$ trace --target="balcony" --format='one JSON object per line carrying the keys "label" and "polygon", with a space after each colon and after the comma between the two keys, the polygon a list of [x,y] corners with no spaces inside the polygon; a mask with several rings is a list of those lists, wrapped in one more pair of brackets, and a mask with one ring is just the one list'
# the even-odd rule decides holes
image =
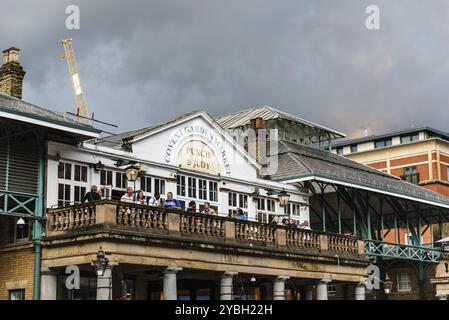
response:
{"label": "balcony", "polygon": [[276,248],[281,247],[289,251],[301,251],[313,253],[328,253],[332,255],[338,254],[357,257],[363,254],[363,243],[359,238],[348,235],[334,234],[249,221],[240,221],[226,217],[190,213],[180,210],[171,210],[163,208],[108,200],[102,200],[83,204],[48,210],[47,217],[46,238],[74,235],[84,232],[90,232],[101,226],[114,229],[141,234],[160,236],[170,236],[180,239],[197,239],[219,244],[228,243],[234,245],[241,244],[256,248]]}
{"label": "balcony", "polygon": [[43,267],[57,270],[72,264],[83,266],[88,270],[91,261],[100,246],[111,252],[111,259],[125,268],[148,270],[174,265],[191,270],[202,270],[206,272],[230,271],[249,274],[268,275],[282,274],[298,279],[319,279],[328,278],[337,281],[359,282],[366,278],[365,269],[368,263],[368,259],[364,251],[364,243],[357,237],[288,227],[249,221],[240,221],[227,217],[193,214],[180,210],[174,210],[109,200],[94,202],[47,210],[46,235],[42,238],[43,250]]}

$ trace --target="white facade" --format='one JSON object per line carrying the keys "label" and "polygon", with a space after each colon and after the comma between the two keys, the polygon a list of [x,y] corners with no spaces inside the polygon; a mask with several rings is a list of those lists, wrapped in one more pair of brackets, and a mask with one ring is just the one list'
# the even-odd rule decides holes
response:
{"label": "white facade", "polygon": [[[129,186],[142,191],[148,197],[153,196],[155,192],[160,192],[163,199],[170,190],[186,207],[190,200],[196,200],[198,211],[206,200],[218,210],[219,215],[227,215],[238,207],[242,208],[250,220],[268,221],[268,214],[284,215],[288,211],[292,219],[302,222],[309,219],[308,194],[294,186],[258,178],[259,164],[253,159],[219,126],[204,112],[198,112],[167,125],[162,126],[143,135],[134,137],[131,142],[132,152],[110,147],[98,146],[92,141],[79,146],[73,146],[52,142],[48,146],[48,158],[46,187],[47,193],[46,202],[47,208],[79,202],[92,185],[97,185],[108,195],[108,190],[122,192]],[[136,182],[124,182],[124,166],[117,168],[116,163],[118,159],[137,162],[143,172]],[[288,210],[280,206],[277,195],[284,188],[291,196]],[[104,166],[104,170],[96,170],[93,165],[101,162]]]}

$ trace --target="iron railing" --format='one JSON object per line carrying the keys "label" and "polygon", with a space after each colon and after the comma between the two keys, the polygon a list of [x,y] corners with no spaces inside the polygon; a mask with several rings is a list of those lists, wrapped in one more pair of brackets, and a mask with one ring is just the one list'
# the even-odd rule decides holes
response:
{"label": "iron railing", "polygon": [[377,240],[364,240],[365,250],[365,255],[375,256],[379,256],[389,258],[393,258],[425,262],[438,263],[440,260],[441,250],[434,248],[419,246],[407,245],[394,243],[390,243]]}

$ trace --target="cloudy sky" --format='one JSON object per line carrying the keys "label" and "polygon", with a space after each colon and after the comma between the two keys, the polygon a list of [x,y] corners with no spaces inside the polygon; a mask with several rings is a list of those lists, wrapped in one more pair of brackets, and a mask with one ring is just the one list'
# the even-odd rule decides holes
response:
{"label": "cloudy sky", "polygon": [[[313,0],[171,0],[125,1],[113,0],[77,1],[50,0],[30,1],[2,1],[0,13],[0,48],[15,46],[21,48],[21,61],[27,72],[24,88],[24,100],[61,112],[74,111],[74,102],[66,64],[58,57],[63,50],[59,40],[65,37],[72,37],[83,87],[89,107],[98,119],[120,125],[115,132],[147,126],[198,108],[205,108],[213,117],[259,105],[270,105],[344,132],[351,136],[359,136],[364,128],[369,128],[370,133],[426,125],[449,132],[449,0],[332,0],[325,1]],[[65,8],[72,4],[79,5],[81,16],[80,30],[67,30]],[[365,7],[374,3],[380,7],[380,30],[367,30]]]}

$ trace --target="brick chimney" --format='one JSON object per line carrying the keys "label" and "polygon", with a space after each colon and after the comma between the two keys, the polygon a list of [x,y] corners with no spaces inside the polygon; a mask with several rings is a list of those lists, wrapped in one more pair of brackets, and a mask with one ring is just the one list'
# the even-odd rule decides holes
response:
{"label": "brick chimney", "polygon": [[22,97],[22,86],[25,73],[19,61],[19,53],[20,49],[12,47],[3,51],[3,62],[0,68],[0,92],[21,99]]}

